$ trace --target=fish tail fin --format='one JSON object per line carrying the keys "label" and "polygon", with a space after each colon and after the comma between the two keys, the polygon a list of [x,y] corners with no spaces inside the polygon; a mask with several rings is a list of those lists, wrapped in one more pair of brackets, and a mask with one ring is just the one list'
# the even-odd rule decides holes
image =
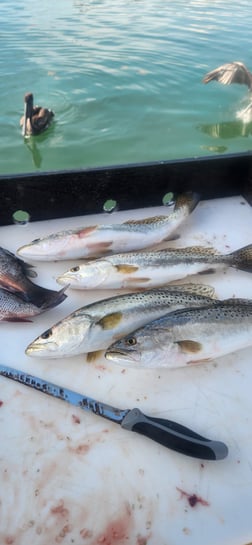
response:
{"label": "fish tail fin", "polygon": [[42,310],[50,309],[58,305],[65,300],[67,296],[65,292],[69,285],[64,286],[61,290],[57,291],[41,287],[31,283],[29,290],[26,294],[26,299],[30,302],[35,305]]}
{"label": "fish tail fin", "polygon": [[233,252],[226,257],[228,257],[230,262],[229,264],[233,267],[243,271],[250,272],[252,272],[252,244],[251,244],[244,247]]}
{"label": "fish tail fin", "polygon": [[196,207],[200,200],[200,194],[196,192],[190,191],[178,195],[175,205],[174,210],[175,211],[182,207],[187,206],[189,213],[191,213]]}

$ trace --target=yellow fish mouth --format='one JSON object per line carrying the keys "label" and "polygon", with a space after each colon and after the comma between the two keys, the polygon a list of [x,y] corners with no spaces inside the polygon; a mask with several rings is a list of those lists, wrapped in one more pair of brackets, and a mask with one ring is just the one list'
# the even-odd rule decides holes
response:
{"label": "yellow fish mouth", "polygon": [[[54,343],[47,343],[46,346],[42,343],[36,343],[38,344],[34,344],[28,345],[25,351],[25,354],[28,355],[33,355],[36,351],[36,353],[41,352],[41,354],[46,351],[47,353],[49,349],[50,350],[49,344],[50,345],[52,346]],[[46,358],[46,355],[45,356]]]}
{"label": "yellow fish mouth", "polygon": [[141,354],[138,352],[127,352],[126,350],[120,349],[110,349],[105,352],[105,358],[113,361],[119,359],[117,360],[122,360],[132,362],[139,362],[141,358]]}

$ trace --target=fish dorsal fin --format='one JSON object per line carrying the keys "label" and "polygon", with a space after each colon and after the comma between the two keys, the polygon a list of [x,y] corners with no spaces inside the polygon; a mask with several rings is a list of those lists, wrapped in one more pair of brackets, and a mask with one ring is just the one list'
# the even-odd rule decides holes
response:
{"label": "fish dorsal fin", "polygon": [[115,328],[121,321],[122,317],[122,312],[113,312],[115,313],[108,314],[96,322],[96,324],[100,326],[103,330],[107,330]]}
{"label": "fish dorsal fin", "polygon": [[149,217],[137,220],[128,220],[122,224],[127,225],[131,225],[129,224],[136,225],[145,225],[152,224],[156,223],[160,221],[167,220],[168,216],[160,215],[161,216],[157,216]]}
{"label": "fish dorsal fin", "polygon": [[200,352],[200,351],[202,348],[202,344],[196,341],[190,340],[180,340],[182,341],[177,341],[176,345],[177,343],[183,352],[186,353],[194,354]]}
{"label": "fish dorsal fin", "polygon": [[190,246],[190,247],[181,249],[184,250],[186,252],[187,250],[193,253],[195,253],[199,255],[207,255],[211,256],[219,254],[219,252],[215,250],[216,249],[212,247],[194,246]]}
{"label": "fish dorsal fin", "polygon": [[188,293],[205,296],[205,297],[216,298],[216,295],[214,287],[204,284],[184,283],[186,284],[182,284],[178,285],[178,288],[182,291]]}

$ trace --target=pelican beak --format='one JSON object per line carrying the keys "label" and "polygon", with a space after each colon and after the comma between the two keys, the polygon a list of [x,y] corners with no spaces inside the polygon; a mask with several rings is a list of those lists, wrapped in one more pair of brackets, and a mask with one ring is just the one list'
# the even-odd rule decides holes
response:
{"label": "pelican beak", "polygon": [[26,136],[27,120],[27,104],[25,101],[24,106],[24,121],[22,129],[22,136],[24,137]]}

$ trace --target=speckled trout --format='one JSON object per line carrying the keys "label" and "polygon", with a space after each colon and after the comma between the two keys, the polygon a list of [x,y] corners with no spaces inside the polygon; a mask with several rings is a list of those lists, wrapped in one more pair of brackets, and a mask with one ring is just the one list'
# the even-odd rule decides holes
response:
{"label": "speckled trout", "polygon": [[214,289],[204,285],[190,284],[168,286],[164,288],[116,296],[98,301],[78,309],[54,325],[30,343],[26,350],[27,355],[38,357],[51,358],[69,357],[78,354],[89,353],[88,360],[96,359],[98,351],[106,349],[111,343],[127,334],[131,331],[168,312],[175,309],[204,304],[213,302]]}
{"label": "speckled trout", "polygon": [[71,230],[57,232],[45,237],[36,239],[29,243],[19,248],[17,252],[19,256],[35,260],[51,261],[52,260],[63,260],[83,258],[96,257],[117,252],[123,252],[143,249],[157,244],[171,237],[178,228],[185,220],[195,208],[199,201],[199,195],[193,192],[189,192],[178,196],[174,209],[170,214],[166,215],[150,217],[140,220],[130,220],[120,224],[99,225],[87,226]]}
{"label": "speckled trout", "polygon": [[229,267],[233,267],[245,271],[252,272],[252,244],[225,255],[219,254],[212,248],[198,247],[190,247],[175,249],[166,249],[159,251],[154,251],[118,254],[101,259],[94,260],[76,265],[60,275],[57,279],[59,283],[64,285],[68,284],[73,289],[112,289],[145,287],[149,288],[163,285],[190,275],[214,272]]}
{"label": "speckled trout", "polygon": [[138,329],[124,338],[114,343],[106,352],[106,358],[122,365],[137,368],[176,368],[208,361],[252,345],[252,301],[231,299],[224,301],[220,301],[213,305],[202,306],[198,308],[189,308],[174,311]]}

